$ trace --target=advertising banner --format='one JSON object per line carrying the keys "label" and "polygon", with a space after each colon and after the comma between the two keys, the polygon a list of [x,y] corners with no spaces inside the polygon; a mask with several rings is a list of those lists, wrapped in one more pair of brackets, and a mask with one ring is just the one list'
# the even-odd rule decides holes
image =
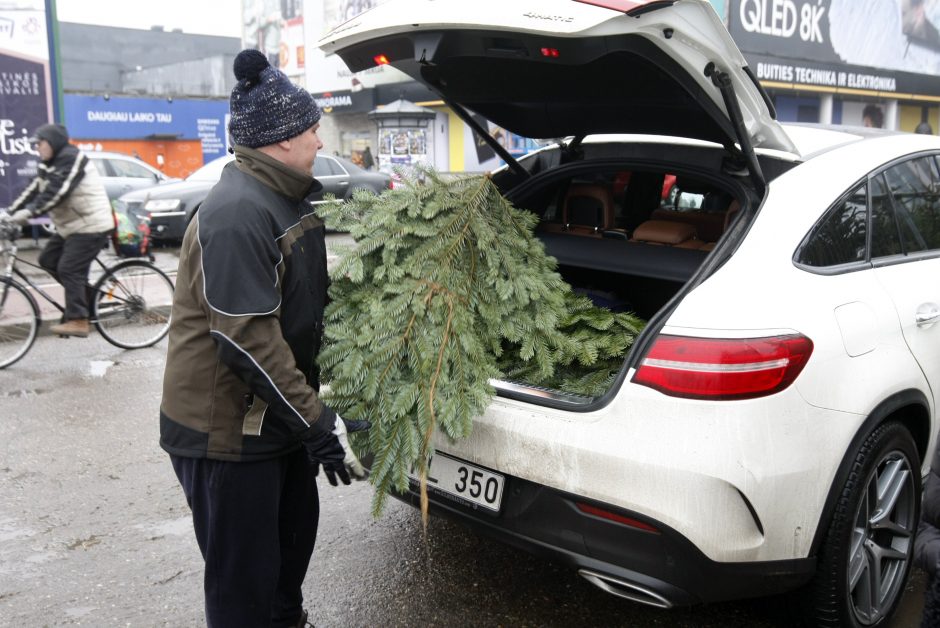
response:
{"label": "advertising banner", "polygon": [[301,85],[305,84],[306,55],[303,0],[242,0],[243,32],[242,40],[246,47],[254,48],[265,54],[272,66],[279,68],[295,82]]}
{"label": "advertising banner", "polygon": [[353,74],[336,54],[327,56],[315,46],[321,37],[337,26],[382,3],[385,0],[305,0],[305,11],[308,15],[322,17],[316,20],[311,19],[307,34],[309,45],[307,52],[307,86],[311,92],[330,92],[367,89],[380,85],[408,80],[407,76],[395,69],[386,65],[378,66]]}
{"label": "advertising banner", "polygon": [[360,90],[355,92],[348,90],[334,92],[312,93],[313,97],[324,114],[328,115],[334,113],[367,113],[376,107],[373,93]]}
{"label": "advertising banner", "polygon": [[728,28],[759,80],[850,90],[940,96],[940,35],[940,0],[730,0],[728,14]]}
{"label": "advertising banner", "polygon": [[65,123],[73,138],[88,140],[177,139],[186,140],[200,140],[202,144],[203,160],[207,162],[223,155],[227,148],[226,122],[229,111],[229,101],[180,100],[129,98],[73,95],[67,94],[65,98]]}
{"label": "advertising banner", "polygon": [[8,2],[0,1],[0,207],[8,207],[36,174],[38,157],[29,144],[28,138],[37,127],[53,119],[53,94],[51,79],[49,44],[46,23],[46,9],[44,0]]}

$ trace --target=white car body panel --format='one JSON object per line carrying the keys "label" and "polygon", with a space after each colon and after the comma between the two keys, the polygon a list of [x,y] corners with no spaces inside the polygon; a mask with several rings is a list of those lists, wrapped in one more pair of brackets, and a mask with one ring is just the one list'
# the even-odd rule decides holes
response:
{"label": "white car body panel", "polygon": [[936,312],[940,306],[940,257],[917,262],[910,268],[911,264],[890,265],[874,269],[875,276],[894,303],[905,342],[925,377],[928,393],[934,412],[940,403],[940,322],[917,324],[916,317],[919,311],[926,309]]}
{"label": "white car body panel", "polygon": [[[808,406],[794,390],[782,392],[771,414],[760,401],[706,402],[670,398],[649,389],[627,383],[612,403],[599,411],[586,415],[541,409],[537,412],[522,402],[498,400],[474,424],[472,436],[455,444],[438,437],[436,449],[505,473],[648,515],[682,533],[710,558],[717,561],[775,560],[805,555],[814,534],[818,515],[838,462],[816,452],[819,442],[831,443],[833,448],[844,448],[863,417]],[[746,495],[761,519],[765,533],[761,535],[738,491]]]}
{"label": "white car body panel", "polygon": [[[742,401],[705,401],[677,399],[629,382],[632,371],[610,405],[591,413],[566,412],[499,398],[474,424],[472,436],[454,444],[438,438],[439,450],[498,471],[643,514],[673,527],[715,561],[763,561],[806,557],[841,458],[867,416],[885,398],[904,389],[917,389],[934,399],[928,381],[907,346],[891,298],[875,274],[892,271],[867,269],[835,275],[815,274],[796,266],[791,259],[802,239],[828,207],[857,183],[859,174],[884,163],[886,150],[903,156],[939,143],[901,136],[847,145],[819,157],[812,167],[798,166],[776,180],[748,235],[728,262],[682,300],[660,333],[719,338],[754,337],[801,333],[815,341],[813,356],[793,386],[771,398]],[[765,529],[761,536],[738,490],[751,502]],[[850,356],[845,339],[871,348]],[[928,262],[936,291],[940,262]],[[814,204],[805,203],[805,189],[814,189]],[[924,350],[936,353],[939,342]],[[820,455],[820,447],[837,455]]]}

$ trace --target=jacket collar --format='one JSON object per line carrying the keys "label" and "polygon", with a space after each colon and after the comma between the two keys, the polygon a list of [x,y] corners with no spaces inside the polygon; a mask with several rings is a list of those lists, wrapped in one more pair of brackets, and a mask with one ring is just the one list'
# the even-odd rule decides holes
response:
{"label": "jacket collar", "polygon": [[310,175],[298,171],[258,150],[243,146],[235,145],[234,150],[237,166],[241,171],[254,177],[275,191],[293,200],[299,201],[304,199],[311,194],[322,190],[322,185]]}

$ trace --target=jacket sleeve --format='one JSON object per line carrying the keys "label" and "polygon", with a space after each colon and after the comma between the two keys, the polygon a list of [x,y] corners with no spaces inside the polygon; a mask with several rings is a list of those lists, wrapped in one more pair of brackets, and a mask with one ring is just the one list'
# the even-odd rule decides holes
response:
{"label": "jacket sleeve", "polygon": [[45,214],[70,194],[78,185],[84,176],[85,167],[88,163],[88,158],[77,150],[71,150],[67,147],[58,153],[50,165],[40,164],[40,169],[46,169],[45,177],[49,182],[27,205],[27,209],[35,216]]}
{"label": "jacket sleeve", "polygon": [[39,187],[39,178],[35,176],[30,183],[13,202],[8,209],[11,214],[23,208],[37,195]]}
{"label": "jacket sleeve", "polygon": [[247,384],[254,395],[268,404],[267,420],[286,420],[288,430],[304,438],[332,429],[335,422],[335,413],[322,403],[295,362],[292,351],[282,334],[279,318],[281,299],[278,269],[283,260],[266,217],[256,214],[245,222],[237,222],[204,238],[200,235],[205,293],[211,334],[216,344],[219,359]]}

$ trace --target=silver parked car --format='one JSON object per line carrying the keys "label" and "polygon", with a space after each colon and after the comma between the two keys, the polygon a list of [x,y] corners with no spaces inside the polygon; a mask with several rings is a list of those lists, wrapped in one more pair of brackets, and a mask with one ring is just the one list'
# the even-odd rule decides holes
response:
{"label": "silver parked car", "polygon": [[125,193],[174,180],[144,161],[124,154],[112,152],[86,151],[85,154],[97,169],[104,183],[109,199],[113,201]]}

